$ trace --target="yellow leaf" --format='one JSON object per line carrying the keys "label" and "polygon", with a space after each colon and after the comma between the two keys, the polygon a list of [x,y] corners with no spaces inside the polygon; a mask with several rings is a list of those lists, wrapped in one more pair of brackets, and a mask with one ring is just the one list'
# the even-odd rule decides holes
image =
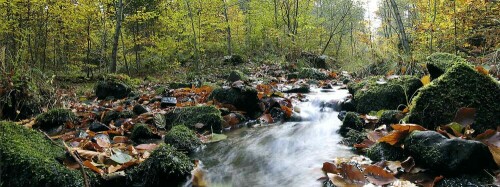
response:
{"label": "yellow leaf", "polygon": [[476,66],[475,68],[478,72],[482,74],[487,75],[489,74],[488,70],[487,70],[482,66]]}
{"label": "yellow leaf", "polygon": [[421,80],[421,81],[424,86],[430,83],[431,79],[430,81],[430,75],[426,75],[422,77]]}

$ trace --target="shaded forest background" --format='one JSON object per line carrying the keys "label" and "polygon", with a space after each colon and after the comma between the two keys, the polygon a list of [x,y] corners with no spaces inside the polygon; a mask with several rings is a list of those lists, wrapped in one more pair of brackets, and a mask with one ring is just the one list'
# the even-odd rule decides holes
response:
{"label": "shaded forest background", "polygon": [[104,73],[123,73],[142,76],[154,74],[165,75],[181,68],[187,68],[188,72],[198,72],[205,67],[218,66],[225,56],[240,55],[252,62],[293,63],[301,64],[303,54],[327,55],[333,67],[351,71],[371,72],[373,67],[382,65],[381,73],[391,71],[400,74],[411,74],[420,61],[433,52],[447,52],[470,58],[478,64],[486,63],[490,58],[486,56],[497,51],[500,46],[500,3],[495,0],[382,0],[379,4],[378,16],[383,23],[375,30],[366,15],[362,2],[351,0],[165,0],[71,0],[65,1],[43,0],[0,0],[0,53],[1,71],[5,77],[13,72],[22,73],[28,72],[60,77],[74,76],[89,77]]}

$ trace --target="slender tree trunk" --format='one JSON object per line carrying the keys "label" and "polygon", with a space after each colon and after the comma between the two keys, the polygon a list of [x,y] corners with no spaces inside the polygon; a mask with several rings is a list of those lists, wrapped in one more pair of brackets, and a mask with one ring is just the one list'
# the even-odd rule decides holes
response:
{"label": "slender tree trunk", "polygon": [[138,72],[140,67],[140,59],[139,48],[138,50],[139,46],[137,44],[138,25],[137,20],[135,23],[135,27],[133,33],[134,50],[135,54],[136,68],[136,72]]}
{"label": "slender tree trunk", "polygon": [[227,25],[226,29],[227,35],[227,45],[228,55],[232,55],[231,37],[231,29],[230,25],[227,11],[228,11],[227,3],[226,0],[223,0],[224,8],[224,13],[225,21]]}
{"label": "slender tree trunk", "polygon": [[456,55],[458,55],[457,44],[457,27],[456,10],[456,0],[453,0],[453,7],[454,5],[453,9],[454,15],[453,14],[454,18],[454,48],[453,48],[455,52]]}
{"label": "slender tree trunk", "polygon": [[91,63],[90,56],[91,46],[90,29],[91,22],[89,17],[87,20],[87,52],[86,56],[87,68],[87,77],[90,77],[91,69],[90,67]]}
{"label": "slender tree trunk", "polygon": [[343,22],[346,17],[350,12],[351,7],[352,9],[353,4],[351,3],[346,11],[342,16],[338,23],[337,22],[333,28],[332,28],[330,33],[329,38],[327,41],[327,42],[321,52],[320,55],[323,55],[328,47],[333,37],[336,33],[336,29],[337,30],[339,25]]}
{"label": "slender tree trunk", "polygon": [[122,51],[125,64],[126,70],[128,75],[130,75],[130,71],[126,55],[126,49],[124,41],[123,32],[120,33],[120,34],[122,46]]}
{"label": "slender tree trunk", "polygon": [[111,60],[110,68],[110,72],[112,73],[116,73],[117,69],[117,55],[119,38],[121,30],[122,22],[123,14],[122,16],[123,6],[123,0],[118,0],[118,6],[116,14],[116,21],[115,32],[113,38],[113,44]]}
{"label": "slender tree trunk", "polygon": [[410,53],[410,48],[408,38],[406,34],[404,26],[396,3],[395,0],[390,0],[392,9],[393,9],[394,15],[395,18],[397,23],[398,29],[400,33],[401,37],[401,42],[405,53],[408,54]]}
{"label": "slender tree trunk", "polygon": [[198,53],[197,42],[197,37],[195,28],[194,24],[193,13],[190,5],[189,0],[185,0],[188,11],[188,15],[190,19],[191,23],[191,26],[193,34],[193,44],[195,52],[195,57],[197,66],[197,70],[200,70],[200,65]]}

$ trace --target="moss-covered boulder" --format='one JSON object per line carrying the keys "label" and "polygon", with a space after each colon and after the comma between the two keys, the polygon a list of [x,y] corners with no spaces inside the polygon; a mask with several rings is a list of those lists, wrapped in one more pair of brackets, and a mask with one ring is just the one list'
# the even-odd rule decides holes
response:
{"label": "moss-covered boulder", "polygon": [[298,73],[297,78],[305,79],[308,78],[308,79],[323,80],[328,79],[328,75],[324,73],[317,69],[313,68],[302,68]]}
{"label": "moss-covered boulder", "polygon": [[196,106],[192,107],[188,107],[178,108],[169,112],[165,115],[167,127],[169,130],[173,125],[178,124],[183,124],[191,129],[196,130],[200,132],[207,131],[212,131],[219,134],[222,130],[222,126],[223,120],[220,111],[216,108],[212,106]]}
{"label": "moss-covered boulder", "polygon": [[240,71],[238,70],[232,70],[229,74],[227,80],[231,82],[234,82],[239,80],[246,81],[248,79],[246,75]]}
{"label": "moss-covered boulder", "polygon": [[400,120],[403,119],[404,115],[402,111],[396,110],[385,110],[387,111],[383,111],[379,120],[379,123],[388,125],[392,124],[396,124],[399,123]]}
{"label": "moss-covered boulder", "polygon": [[480,171],[475,173],[469,174],[463,174],[451,176],[446,176],[435,184],[436,187],[455,187],[462,186],[460,187],[469,186],[493,186],[494,179],[490,174],[485,171]]}
{"label": "moss-covered boulder", "polygon": [[352,129],[349,129],[345,136],[340,143],[347,146],[352,147],[356,144],[362,143],[367,137],[367,133],[364,131],[360,131]]}
{"label": "moss-covered boulder", "polygon": [[156,187],[168,185],[169,186],[177,186],[183,183],[190,174],[190,172],[193,168],[193,164],[188,157],[184,154],[178,151],[173,147],[169,145],[164,144],[160,144],[158,148],[152,152],[151,156],[139,165],[134,168],[127,173],[129,178],[128,182],[130,186],[141,186],[145,187],[147,186]]}
{"label": "moss-covered boulder", "polygon": [[95,93],[99,100],[100,99],[105,99],[111,97],[115,99],[122,99],[126,97],[130,94],[132,90],[130,86],[131,85],[126,84],[126,81],[120,81],[119,79],[115,79],[107,78],[109,79],[102,80],[98,82],[95,86]]}
{"label": "moss-covered boulder", "polygon": [[446,53],[437,52],[432,54],[426,58],[426,67],[432,79],[436,79],[437,78],[446,72],[446,70],[458,62],[466,62],[466,60],[461,57],[452,54]]}
{"label": "moss-covered boulder", "polygon": [[[57,161],[58,158],[63,158],[65,154],[64,149],[53,144],[43,134],[16,124],[9,122],[0,122],[0,172],[1,186],[31,187],[34,186],[58,186],[79,187],[84,186],[83,178],[79,170],[70,170]],[[88,175],[94,173],[87,171]]]}
{"label": "moss-covered boulder", "polygon": [[226,88],[228,89],[222,88],[216,89],[210,94],[209,98],[225,104],[230,104],[236,107],[238,110],[245,111],[247,115],[253,117],[257,117],[261,113],[259,105],[259,99],[257,95],[257,89],[250,87],[246,86],[242,88]]}
{"label": "moss-covered boulder", "polygon": [[369,82],[366,82],[362,89],[355,90],[354,99],[356,106],[356,111],[360,113],[368,113],[371,111],[378,111],[384,109],[391,109],[395,110],[401,105],[406,105],[409,103],[412,96],[422,85],[422,83],[419,78],[411,76],[400,76],[400,77],[388,79],[389,80],[378,81],[372,82],[373,79],[369,79]]}
{"label": "moss-covered boulder", "polygon": [[377,162],[382,161],[390,161],[403,160],[407,158],[407,156],[404,151],[401,147],[393,146],[387,143],[383,142],[379,142],[368,148],[366,155],[369,158],[373,161]]}
{"label": "moss-covered boulder", "polygon": [[134,125],[131,131],[130,139],[131,139],[137,142],[141,142],[144,140],[153,138],[158,137],[154,135],[150,127],[146,124],[139,123]]}
{"label": "moss-covered boulder", "polygon": [[434,129],[438,126],[448,124],[453,120],[458,110],[463,107],[476,108],[477,110],[474,122],[471,127],[479,134],[487,129],[496,129],[499,124],[500,118],[500,85],[489,76],[477,72],[470,66],[464,63],[458,63],[451,68],[443,75],[421,89],[417,96],[413,99],[408,116],[409,122],[421,125],[428,129]]}
{"label": "moss-covered boulder", "polygon": [[[20,120],[30,118],[38,114],[42,113],[42,107],[44,103],[44,98],[41,93],[39,88],[35,81],[25,75],[17,75],[13,77],[11,82],[6,78],[0,77],[0,119],[16,120]],[[13,82],[13,86],[9,85]]]}
{"label": "moss-covered boulder", "polygon": [[476,141],[460,139],[461,138],[449,139],[434,131],[414,131],[404,140],[405,151],[414,158],[416,163],[421,166],[431,169],[436,172],[445,174],[468,173],[480,171],[481,169],[496,168],[496,165],[490,152],[487,146],[480,142]]}
{"label": "moss-covered boulder", "polygon": [[232,55],[226,56],[225,55],[223,60],[224,64],[228,64],[237,65],[242,64],[246,61],[245,60],[241,55],[234,54]]}
{"label": "moss-covered boulder", "polygon": [[50,131],[54,129],[54,128],[58,128],[65,125],[67,123],[73,123],[77,121],[77,117],[71,110],[65,109],[52,109],[47,112],[41,114],[36,117],[36,121],[35,126],[45,131]]}
{"label": "moss-covered boulder", "polygon": [[359,114],[354,112],[347,112],[344,118],[341,126],[339,130],[339,134],[340,134],[344,137],[346,137],[347,133],[352,129],[358,131],[362,131],[364,123],[363,122],[359,116]]}
{"label": "moss-covered boulder", "polygon": [[201,142],[194,132],[187,127],[183,125],[176,125],[166,134],[164,140],[166,144],[169,144],[176,148],[180,151],[191,153],[195,151],[195,149],[201,145]]}

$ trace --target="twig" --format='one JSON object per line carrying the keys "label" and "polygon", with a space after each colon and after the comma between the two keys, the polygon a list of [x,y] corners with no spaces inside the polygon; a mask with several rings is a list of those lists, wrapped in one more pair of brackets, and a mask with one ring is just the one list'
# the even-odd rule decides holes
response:
{"label": "twig", "polygon": [[53,144],[59,147],[64,148],[64,147],[59,144],[52,139],[47,133],[39,129],[38,130],[38,131],[45,135],[46,138],[50,140]]}
{"label": "twig", "polygon": [[84,179],[85,187],[90,187],[90,183],[88,177],[85,172],[84,167],[80,159],[76,154],[71,151],[71,150],[63,140],[62,142],[67,151],[78,163],[80,167],[80,170],[82,174]]}

